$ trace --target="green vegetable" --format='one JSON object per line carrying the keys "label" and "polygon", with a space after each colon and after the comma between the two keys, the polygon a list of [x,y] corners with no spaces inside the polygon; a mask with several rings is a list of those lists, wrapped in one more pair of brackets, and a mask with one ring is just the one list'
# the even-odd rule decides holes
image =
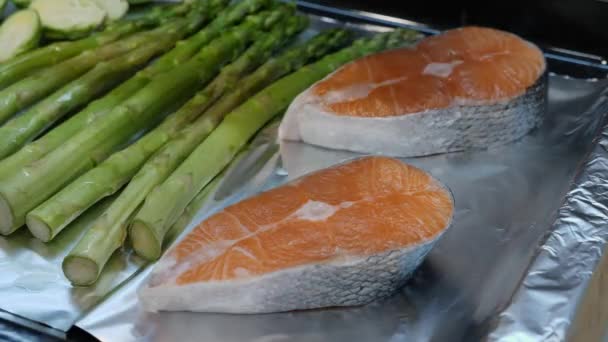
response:
{"label": "green vegetable", "polygon": [[[11,15],[0,27],[0,62],[4,62],[20,54],[37,47],[40,39],[41,27],[38,15],[35,11],[29,10],[21,10]],[[1,10],[2,5],[0,5]]]}
{"label": "green vegetable", "polygon": [[[106,238],[107,233],[104,229],[96,228],[101,226],[95,225],[92,229],[88,230],[78,243],[63,260],[62,267],[64,274],[73,285],[78,286],[82,286],[91,285],[97,281],[105,265],[99,263],[99,259],[105,259],[105,255],[101,256],[97,253],[112,250],[112,246],[104,242],[111,241],[111,239]],[[225,172],[219,175],[207,186],[199,193],[173,226],[167,236],[168,244],[178,237],[192,220],[198,211],[208,202],[209,198],[221,183]],[[110,200],[114,200],[112,196],[95,206],[89,210],[76,221],[70,225],[70,227],[83,221],[90,211],[95,210],[98,220],[94,222],[87,220],[86,223],[89,227],[94,224],[105,220],[104,216],[96,209]],[[123,230],[117,229],[117,233],[123,232],[121,238],[124,241],[126,229],[123,226]],[[236,157],[233,163],[237,163],[242,153]]]}
{"label": "green vegetable", "polygon": [[264,124],[284,110],[299,93],[343,64],[359,57],[391,47],[389,41],[398,42],[402,39],[388,39],[392,36],[403,36],[402,40],[409,39],[411,35],[397,31],[389,34],[379,34],[374,37],[358,40],[351,46],[326,57],[315,63],[308,65],[270,85],[226,116],[224,120],[161,185],[157,186],[148,196],[133,221],[130,232],[134,248],[138,254],[148,259],[155,259],[160,256],[161,246],[166,233],[195,195],[231,160],[234,155]]}
{"label": "green vegetable", "polygon": [[[138,193],[124,189],[130,193],[124,196],[125,192],[121,192],[120,201],[115,201],[79,242],[72,252],[65,259],[63,265],[64,272],[67,278],[73,283],[77,285],[90,285],[96,281],[105,264],[112,254],[117,249],[122,245],[127,234],[126,227],[129,218],[134,210],[139,206],[138,202],[129,201],[132,198],[138,198]],[[185,112],[179,112],[177,114],[187,113]],[[219,87],[220,82],[216,83]],[[236,28],[234,32],[240,28]]]}
{"label": "green vegetable", "polygon": [[36,104],[25,112],[9,121],[4,125],[0,127],[0,155],[9,155],[15,151],[63,116],[79,106],[85,104],[134,72],[139,67],[156,55],[171,48],[184,32],[180,31],[173,31],[154,41],[138,48],[126,54],[99,64],[84,75],[68,84]]}
{"label": "green vegetable", "polygon": [[213,41],[187,62],[175,68],[170,72],[157,76],[143,88],[104,116],[104,120],[95,121],[56,149],[38,161],[0,180],[0,233],[9,234],[23,225],[27,213],[54,194],[75,177],[94,167],[97,162],[101,160],[152,122],[162,113],[176,104],[176,100],[192,94],[196,91],[196,87],[213,77],[225,62],[234,57],[235,52],[240,50],[257,36],[257,30],[264,27],[276,11],[272,13],[263,13],[248,17],[245,22],[234,28],[229,30]]}
{"label": "green vegetable", "polygon": [[[0,123],[5,121],[22,109],[45,97],[62,86],[80,76],[102,61],[119,56],[145,44],[152,43],[173,31],[186,31],[190,21],[180,18],[151,31],[138,33],[120,40],[82,53],[53,66],[45,69],[36,74],[26,78],[0,91]],[[5,157],[7,154],[0,154],[0,158]]]}
{"label": "green vegetable", "polygon": [[[175,113],[166,118],[161,125],[127,148],[114,154],[95,168],[84,174],[28,214],[26,220],[29,228],[35,236],[44,241],[50,240],[82,212],[102,198],[115,192],[130,180],[151,155],[168,141],[176,136],[181,129],[201,114],[211,102],[228,90],[233,89],[239,79],[269,56],[273,51],[306,26],[307,20],[300,16],[294,16],[279,24],[268,34],[263,35],[253,44],[233,63],[223,68],[221,73],[205,88]],[[146,194],[143,189],[137,188],[136,184],[142,185],[141,180],[149,180],[151,173],[146,176],[139,177],[130,184],[128,189],[136,187],[135,191],[126,190],[121,198],[124,208],[118,208],[124,212],[128,207],[130,212],[135,210]],[[119,223],[113,223],[108,228],[121,226]],[[157,172],[153,172],[152,177],[158,178]],[[127,218],[130,214],[120,216]]]}
{"label": "green vegetable", "polygon": [[18,8],[26,8],[30,6],[31,0],[12,0],[13,4]]}
{"label": "green vegetable", "polygon": [[106,12],[93,0],[34,0],[29,7],[39,13],[42,24],[46,31],[45,35],[52,38],[61,39],[74,39],[88,35],[102,24],[106,17]]}
{"label": "green vegetable", "polygon": [[22,78],[29,75],[43,67],[54,65],[66,59],[74,56],[82,52],[117,40],[125,36],[138,31],[143,28],[157,26],[166,20],[180,16],[193,8],[188,4],[173,6],[167,9],[166,6],[155,6],[135,20],[127,21],[122,21],[110,26],[104,31],[86,38],[77,41],[69,42],[61,42],[50,44],[23,54],[4,63],[0,64],[0,89],[5,87]]}
{"label": "green vegetable", "polygon": [[[180,43],[170,52],[159,58],[156,62],[113,90],[107,95],[101,99],[92,103],[85,109],[39,139],[31,143],[9,157],[0,161],[0,180],[16,172],[31,162],[39,159],[57,147],[79,131],[107,113],[113,108],[142,88],[149,82],[151,78],[176,66],[188,60],[204,45],[220,34],[223,30],[244,17],[247,13],[255,11],[265,4],[265,0],[247,0],[228,8],[220,13],[215,20],[204,29],[190,38]],[[215,0],[209,11],[205,12],[205,18],[214,17],[225,4],[226,0]]]}
{"label": "green vegetable", "polygon": [[173,243],[192,221],[197,213],[209,202],[210,196],[215,194],[225,177],[231,166],[236,165],[247,155],[250,146],[245,146],[223,170],[206,186],[199,192],[189,204],[184,211],[170,229],[165,238],[163,245],[163,249],[166,249],[169,245]]}
{"label": "green vegetable", "polygon": [[129,7],[129,3],[125,0],[94,0],[99,7],[103,9],[106,13],[106,18],[110,21],[114,21],[119,19],[125,16],[128,11]]}
{"label": "green vegetable", "polygon": [[[318,36],[302,44],[289,49],[284,53],[266,63],[252,74],[244,79],[232,90],[228,92],[206,111],[204,115],[193,124],[182,132],[180,136],[163,147],[156,156],[146,163],[127,188],[123,194],[131,192],[139,196],[131,198],[129,202],[135,202],[139,204],[152,189],[166,179],[196,147],[221,121],[230,110],[236,107],[257,91],[283,75],[300,67],[309,60],[316,58],[346,43],[348,39],[347,31],[337,30],[332,30]],[[133,245],[135,250],[140,256],[152,260],[159,257],[162,240],[159,240],[157,244],[152,243],[147,239],[141,240],[133,238]]]}

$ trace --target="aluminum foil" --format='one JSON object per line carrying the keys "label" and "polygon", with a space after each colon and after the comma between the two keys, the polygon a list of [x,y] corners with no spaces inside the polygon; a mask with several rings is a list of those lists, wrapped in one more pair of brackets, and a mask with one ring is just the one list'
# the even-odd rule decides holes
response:
{"label": "aluminum foil", "polygon": [[[579,165],[586,157],[608,104],[602,92],[608,82],[575,80],[553,75],[550,79],[550,105],[543,127],[520,141],[500,148],[404,160],[428,171],[448,185],[455,195],[456,209],[454,225],[441,240],[406,287],[394,296],[363,307],[261,315],[231,315],[188,313],[169,313],[151,314],[142,312],[134,293],[146,277],[148,270],[107,300],[76,325],[104,341],[384,341],[450,341],[483,339],[491,334],[493,339],[513,341],[526,340],[546,340],[547,322],[563,322],[574,314],[577,304],[571,297],[572,291],[584,291],[584,284],[570,281],[578,275],[590,275],[600,255],[604,239],[599,230],[605,207],[589,205],[595,200],[575,200],[577,209],[593,215],[577,215],[576,221],[584,227],[572,225],[563,228],[569,231],[544,242],[544,238],[556,224],[554,218],[566,195],[581,192],[591,198],[595,180],[603,180],[602,172],[608,175],[608,161],[591,162],[595,179],[585,177],[588,190],[569,190]],[[227,205],[262,190],[274,187],[300,175],[358,156],[354,153],[326,150],[299,143],[276,144],[276,123],[259,135],[251,152],[230,171],[211,200],[191,225]],[[532,275],[528,268],[539,250],[538,245],[544,246],[534,264],[540,262],[543,252],[554,256],[543,266],[548,275]],[[522,287],[521,278],[530,276],[552,282],[550,287],[536,280],[533,294],[528,294],[526,282]],[[557,336],[565,336],[568,324],[557,324],[553,333]],[[502,317],[511,323],[492,332],[498,319]],[[572,247],[577,254],[592,243],[598,245],[580,256],[567,251]],[[509,307],[513,293],[526,297],[514,302]],[[535,302],[528,302],[527,296],[533,296]],[[560,216],[571,216],[562,209]],[[576,268],[562,274],[566,268]],[[552,240],[559,241],[553,248]],[[561,310],[551,311],[557,305]]]}
{"label": "aluminum foil", "polygon": [[[531,265],[508,307],[498,315],[496,327],[488,340],[504,341],[518,339],[565,340],[570,334],[569,328],[573,323],[593,274],[603,255],[608,237],[608,175],[608,125],[597,136],[596,145],[582,168],[558,213],[557,219],[550,229],[549,236],[539,249],[538,255]],[[608,90],[601,95],[603,99],[597,102],[596,111],[608,112],[608,107],[605,98],[608,94]]]}
{"label": "aluminum foil", "polygon": [[[606,221],[605,178],[608,174],[607,145],[608,131],[597,134],[608,107],[604,92],[608,81],[590,81],[550,75],[549,108],[543,127],[520,141],[498,148],[404,160],[428,171],[448,185],[454,193],[457,205],[454,224],[434,249],[406,287],[394,296],[363,307],[251,316],[180,313],[147,314],[140,309],[134,292],[145,280],[150,270],[143,261],[124,251],[115,254],[97,285],[91,288],[72,288],[62,275],[60,263],[70,246],[86,228],[86,218],[80,220],[51,244],[41,243],[22,231],[8,238],[0,238],[0,310],[65,331],[74,325],[103,341],[402,341],[450,341],[480,339],[515,340],[566,336],[590,277],[602,253],[606,237],[601,225]],[[295,177],[358,156],[352,153],[326,150],[298,143],[276,144],[276,122],[260,133],[247,154],[227,172],[225,179],[186,230],[223,207],[255,193],[281,184]],[[314,17],[312,33],[320,29],[344,25],[336,20]],[[346,25],[362,33],[387,29],[371,25]],[[103,204],[87,214],[93,216],[103,208]]]}

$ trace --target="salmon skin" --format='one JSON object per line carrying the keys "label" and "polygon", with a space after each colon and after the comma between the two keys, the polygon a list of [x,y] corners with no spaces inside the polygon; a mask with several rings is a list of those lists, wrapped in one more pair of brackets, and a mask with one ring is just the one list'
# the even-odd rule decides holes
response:
{"label": "salmon skin", "polygon": [[547,103],[547,80],[546,63],[542,52],[534,45],[510,33],[483,27],[464,27],[426,38],[413,47],[381,52],[349,63],[315,84],[298,96],[289,107],[279,129],[279,139],[301,141],[322,147],[366,153],[411,157],[497,146],[517,140],[541,124]]}
{"label": "salmon skin", "polygon": [[149,311],[184,311],[238,313],[264,313],[328,307],[361,305],[389,295],[402,286],[451,223],[454,207],[453,198],[445,186],[423,171],[393,158],[368,156],[312,173],[228,207],[201,223],[161,259],[154,269],[148,282],[139,292],[144,308]]}

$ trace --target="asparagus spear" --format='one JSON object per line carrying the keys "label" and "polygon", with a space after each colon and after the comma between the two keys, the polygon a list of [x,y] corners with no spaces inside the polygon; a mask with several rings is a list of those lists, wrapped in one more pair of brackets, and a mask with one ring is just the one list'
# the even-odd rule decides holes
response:
{"label": "asparagus spear", "polygon": [[[158,61],[112,91],[105,97],[89,105],[86,109],[75,115],[58,127],[54,129],[38,140],[26,146],[16,153],[5,159],[0,161],[0,179],[6,178],[31,162],[39,159],[54,149],[81,129],[91,123],[97,118],[102,116],[138,90],[144,87],[152,77],[168,70],[186,61],[204,45],[220,34],[224,30],[240,20],[246,15],[254,12],[267,4],[268,0],[245,0],[230,7],[220,13],[215,20],[202,30],[190,38],[180,43],[170,52],[161,57]],[[214,17],[227,1],[223,0],[211,0],[211,9],[205,13],[207,18]]]}
{"label": "asparagus spear", "polygon": [[230,60],[236,51],[240,50],[257,36],[258,29],[267,27],[269,19],[278,11],[271,13],[260,13],[254,16],[249,16],[245,22],[221,35],[204,48],[186,63],[156,77],[142,89],[104,116],[104,120],[97,120],[56,149],[37,161],[0,181],[0,233],[8,235],[23,225],[27,213],[55,193],[75,177],[94,167],[98,160],[102,160],[120,145],[126,142],[150,122],[154,121],[160,114],[175,103],[175,99],[194,94],[197,86],[215,75],[225,61]]}
{"label": "asparagus spear", "polygon": [[135,20],[125,20],[110,26],[104,31],[86,38],[77,41],[67,42],[57,42],[29,52],[12,59],[0,65],[0,88],[3,88],[43,67],[54,65],[66,59],[74,56],[84,51],[113,42],[127,35],[138,31],[146,27],[156,26],[167,20],[184,14],[193,7],[188,4],[181,4],[167,9],[166,6],[156,6]]}
{"label": "asparagus spear", "polygon": [[0,158],[11,154],[64,115],[81,105],[86,103],[96,96],[126,77],[137,68],[159,53],[171,48],[184,31],[174,31],[167,34],[154,42],[142,46],[126,54],[99,64],[84,75],[68,84],[32,107],[23,114],[16,117],[0,127]]}
{"label": "asparagus spear", "polygon": [[[122,245],[126,237],[126,226],[119,229],[114,228],[112,238],[109,238],[107,228],[108,224],[107,217],[111,214],[107,213],[101,214],[97,220],[91,223],[91,227],[63,260],[62,267],[65,276],[74,286],[87,286],[95,283],[113,252]],[[226,167],[223,172],[216,177],[193,200],[167,234],[167,245],[178,237],[204,205],[208,202],[209,198],[219,186],[228,167]],[[231,165],[236,163],[245,151],[241,151]],[[101,204],[107,202],[106,199],[92,208],[96,208]],[[80,218],[74,222],[80,222]],[[88,214],[91,209],[84,214]]]}
{"label": "asparagus spear", "polygon": [[[116,206],[121,205],[134,211],[153,188],[165,180],[194,149],[219,123],[225,114],[244,101],[258,89],[270,83],[277,78],[301,66],[308,60],[315,58],[324,53],[346,43],[348,38],[346,31],[336,30],[324,33],[303,44],[288,50],[277,58],[271,60],[240,82],[236,88],[227,93],[211,107],[191,126],[185,129],[178,138],[171,141],[166,145],[149,161],[145,164],[124,191],[121,198],[133,194],[123,205],[120,200],[116,202]],[[161,250],[157,250],[156,255],[141,255],[149,259],[155,259]],[[134,249],[139,252],[139,245],[134,245]],[[134,243],[141,242],[134,239]],[[221,104],[218,108],[217,104]]]}
{"label": "asparagus spear", "polygon": [[[307,20],[300,16],[294,16],[278,24],[269,34],[263,35],[240,57],[233,63],[225,67],[220,74],[202,91],[176,112],[166,118],[162,124],[135,143],[121,151],[114,154],[99,165],[85,173],[28,214],[26,220],[28,227],[35,236],[44,241],[48,241],[54,237],[75,218],[89,207],[104,197],[113,193],[129,181],[141,166],[155,151],[172,138],[187,124],[200,115],[206,107],[207,103],[217,97],[237,82],[239,77],[257,65],[277,47],[305,27]],[[127,199],[125,205],[137,207],[138,203],[131,199]],[[136,194],[141,197],[139,190]]]}
{"label": "asparagus spear", "polygon": [[[166,233],[195,195],[232,159],[234,155],[257,131],[261,127],[273,117],[282,112],[299,93],[341,65],[358,57],[390,47],[388,41],[407,41],[412,34],[397,31],[386,34],[379,34],[372,38],[367,38],[356,41],[352,46],[325,57],[316,63],[310,64],[268,86],[226,116],[224,120],[166,180],[149,194],[133,221],[130,231],[131,238],[136,253],[148,259],[155,259],[160,256],[161,246]],[[388,40],[390,36],[398,36],[403,38]]]}
{"label": "asparagus spear", "polygon": [[339,29],[328,30],[314,37],[305,43],[298,45],[271,59],[261,67],[242,81],[237,89],[223,96],[208,109],[202,122],[188,129],[192,131],[189,135],[200,137],[193,147],[191,147],[190,151],[203,140],[220,121],[228,113],[251,96],[279,78],[326,54],[347,44],[350,38],[349,32]]}
{"label": "asparagus spear", "polygon": [[135,34],[122,40],[90,50],[62,62],[54,66],[47,68],[36,74],[26,78],[0,91],[0,122],[5,121],[20,110],[39,100],[58,88],[86,72],[100,62],[123,54],[147,43],[153,43],[167,33],[174,31],[186,31],[188,21],[183,19],[173,21],[154,30]]}

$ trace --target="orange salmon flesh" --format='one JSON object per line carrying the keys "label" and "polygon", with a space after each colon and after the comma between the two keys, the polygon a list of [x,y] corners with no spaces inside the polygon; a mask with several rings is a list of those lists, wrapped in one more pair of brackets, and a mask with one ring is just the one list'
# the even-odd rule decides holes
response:
{"label": "orange salmon flesh", "polygon": [[538,80],[545,70],[545,62],[542,52],[535,46],[513,34],[491,28],[465,27],[447,31],[439,35],[427,38],[412,48],[404,48],[387,51],[362,58],[345,66],[312,88],[312,94],[319,96],[326,111],[336,114],[360,117],[385,117],[445,108],[464,102],[489,103],[511,99],[522,94]]}
{"label": "orange salmon flesh", "polygon": [[220,281],[252,277],[303,265],[323,263],[339,258],[362,257],[420,244],[435,238],[449,226],[454,209],[453,199],[446,188],[424,171],[392,158],[382,157],[365,157],[316,172],[228,207],[204,221],[175,246],[167,256],[176,261],[167,274],[172,279],[162,279],[179,285],[199,282]]}

